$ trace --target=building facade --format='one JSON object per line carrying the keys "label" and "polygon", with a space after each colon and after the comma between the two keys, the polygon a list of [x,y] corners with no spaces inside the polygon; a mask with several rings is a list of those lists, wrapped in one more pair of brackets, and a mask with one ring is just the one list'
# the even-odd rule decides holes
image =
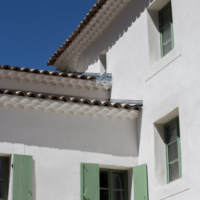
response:
{"label": "building facade", "polygon": [[178,0],[99,0],[93,7],[75,31],[49,60],[48,65],[54,65],[59,72],[53,72],[8,66],[3,64],[0,68],[0,139],[0,167],[1,172],[0,199],[9,200],[77,199],[86,200],[170,200],[189,199],[198,200],[200,195],[198,186],[200,182],[200,173],[198,169],[199,155],[199,136],[198,131],[200,115],[198,104],[200,97],[198,90],[200,84],[198,75],[199,69],[200,36],[198,12],[200,2],[196,0],[191,2]]}

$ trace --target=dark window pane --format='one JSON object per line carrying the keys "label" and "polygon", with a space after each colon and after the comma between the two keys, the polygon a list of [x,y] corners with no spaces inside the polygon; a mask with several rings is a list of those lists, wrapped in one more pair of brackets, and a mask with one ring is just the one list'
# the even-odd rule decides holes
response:
{"label": "dark window pane", "polygon": [[100,190],[100,200],[108,200],[108,190]]}
{"label": "dark window pane", "polygon": [[3,160],[0,160],[0,179],[4,179],[4,164],[5,164]]}
{"label": "dark window pane", "polygon": [[164,43],[171,38],[171,25],[170,24],[168,25],[164,28],[163,27],[162,34],[162,43]]}
{"label": "dark window pane", "polygon": [[100,171],[100,188],[108,188],[108,172],[106,171]]}
{"label": "dark window pane", "polygon": [[113,172],[113,188],[116,189],[124,189],[124,173],[117,172]]}
{"label": "dark window pane", "polygon": [[161,28],[168,24],[170,21],[171,23],[171,6],[170,6],[164,10],[161,14]]}
{"label": "dark window pane", "polygon": [[0,198],[4,198],[4,181],[0,181]]}
{"label": "dark window pane", "polygon": [[169,143],[177,139],[177,130],[178,132],[177,127],[177,123],[173,123],[173,124],[167,127],[167,143]]}
{"label": "dark window pane", "polygon": [[113,191],[113,200],[125,200],[125,195],[124,191]]}
{"label": "dark window pane", "polygon": [[171,41],[164,46],[163,47],[163,56],[164,56],[172,50],[172,42]]}
{"label": "dark window pane", "polygon": [[169,178],[170,182],[179,178],[179,175],[178,162],[176,162],[170,165],[169,166]]}
{"label": "dark window pane", "polygon": [[177,141],[169,145],[168,146],[168,150],[169,162],[170,162],[178,158],[178,154]]}

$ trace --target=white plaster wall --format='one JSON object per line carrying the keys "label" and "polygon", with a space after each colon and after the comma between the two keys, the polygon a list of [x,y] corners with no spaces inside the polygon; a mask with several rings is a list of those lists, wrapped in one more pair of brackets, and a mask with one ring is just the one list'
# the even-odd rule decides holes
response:
{"label": "white plaster wall", "polygon": [[[32,155],[34,160],[33,175],[33,200],[54,199],[80,199],[80,163],[84,162],[93,163],[98,163],[102,167],[106,167],[129,170],[129,181],[131,184],[132,174],[132,167],[138,165],[138,157],[137,134],[136,119],[132,120],[128,120],[112,119],[104,117],[95,117],[88,115],[70,114],[28,109],[24,109],[20,107],[0,106],[0,152],[10,156],[13,154],[19,154]],[[9,200],[12,200],[12,169],[11,169],[9,189]],[[133,199],[132,185],[129,183],[129,196]]]}
{"label": "white plaster wall", "polygon": [[[198,25],[200,21],[197,15],[200,2],[197,0],[190,2],[186,1],[172,0],[172,6],[174,19],[175,41],[175,48],[171,55],[170,54],[157,62],[154,66],[149,66],[145,83],[144,92],[144,102],[141,134],[139,156],[139,164],[148,163],[148,169],[149,193],[150,200],[158,200],[162,199],[171,200],[176,200],[180,199],[185,200],[191,199],[198,200],[200,195],[199,185],[200,183],[200,174],[199,167],[200,159],[199,154],[200,150],[199,143],[200,139],[199,134],[200,109],[199,108],[200,97],[199,93],[200,83],[199,79],[200,69],[199,67],[200,59],[199,55],[200,51],[200,38],[199,40],[200,29]],[[182,163],[182,178],[170,184],[158,182],[166,175],[164,170],[162,175],[159,171],[159,167],[165,162],[162,155],[158,153],[159,146],[157,146],[160,139],[157,134],[154,123],[168,115],[173,109],[178,109],[180,124]],[[179,56],[175,56],[177,48],[179,52]],[[193,27],[197,27],[195,31]]]}
{"label": "white plaster wall", "polygon": [[[168,0],[161,0],[145,1],[135,0],[130,2],[124,10],[98,40],[87,49],[79,59],[76,68],[77,71],[83,71],[98,72],[100,66],[98,56],[102,50],[107,49],[107,72],[113,73],[113,87],[111,93],[111,98],[116,99],[131,99],[135,100],[142,99],[144,103],[143,111],[141,132],[139,145],[140,149],[139,154],[139,164],[148,163],[149,197],[150,200],[158,200],[163,199],[172,200],[181,199],[186,200],[191,199],[198,200],[200,195],[199,184],[200,186],[200,173],[199,169],[200,159],[199,155],[200,149],[199,127],[200,115],[200,110],[199,106],[200,98],[199,92],[200,84],[199,78],[200,70],[200,41],[199,14],[200,0],[191,1],[171,0],[172,4],[174,31],[175,48],[167,55],[161,59],[158,56],[159,51],[155,54],[151,51],[158,51],[157,43],[153,46],[152,36],[154,40],[156,36],[155,30],[156,25],[150,20],[146,9],[151,5],[151,9],[157,10],[168,2]],[[180,122],[181,138],[182,165],[183,175],[181,179],[170,184],[162,183],[160,186],[157,175],[158,163],[163,161],[158,152],[155,153],[156,146],[155,128],[154,123],[168,114],[175,109],[178,109]],[[160,173],[160,176],[165,176],[165,174]]]}
{"label": "white plaster wall", "polygon": [[[199,91],[200,85],[199,77],[200,71],[200,30],[199,26],[200,22],[199,14],[200,0],[188,1],[172,0],[175,41],[175,49],[163,58],[150,63],[151,50],[148,35],[148,17],[146,9],[152,2],[148,0],[135,0],[130,3],[98,40],[85,51],[78,61],[76,71],[100,72],[99,54],[102,50],[107,49],[107,72],[113,74],[113,87],[111,93],[111,99],[121,99],[144,100],[144,104],[139,138],[139,164],[147,163],[148,169],[149,200],[159,200],[163,199],[172,200],[199,200],[200,192],[199,188],[200,182],[200,172],[199,168],[200,160],[200,137],[199,132],[200,110],[200,95]],[[77,116],[26,110],[15,108],[1,108],[0,112],[1,140],[2,144],[11,146],[21,143],[25,146],[25,153],[33,155],[35,163],[35,199],[52,199],[56,197],[61,199],[72,198],[80,199],[79,186],[80,179],[79,168],[81,162],[93,162],[105,165],[117,165],[129,169],[137,164],[137,152],[136,122],[113,119],[97,118]],[[163,157],[159,157],[159,153],[155,152],[157,143],[154,123],[165,117],[175,109],[178,109],[180,124],[182,163],[182,178],[169,184],[159,182],[161,176],[165,176],[165,172],[159,174],[156,170],[159,170],[158,164],[163,164]],[[169,0],[156,0],[152,3],[158,2],[164,3]],[[73,171],[64,171],[65,167]],[[45,180],[50,180],[46,185]],[[54,182],[55,178],[59,182]],[[52,190],[49,188],[57,188]]]}
{"label": "white plaster wall", "polygon": [[81,56],[77,62],[76,71],[100,72],[99,54],[105,49],[107,50],[107,72],[112,73],[113,79],[113,85],[111,93],[111,99],[142,100],[143,98],[144,89],[146,73],[149,62],[147,56],[148,58],[148,51],[147,22],[146,13],[145,9],[149,6],[149,0],[134,0],[129,3],[127,7],[123,10],[109,27],[102,35],[99,39],[92,44]]}
{"label": "white plaster wall", "polygon": [[131,120],[113,119],[105,117],[92,116],[89,114],[83,115],[78,113],[76,114],[68,114],[56,112],[37,110],[33,110],[29,108],[24,109],[15,107],[1,106],[0,111],[1,141],[5,142],[18,143],[29,145],[64,149],[79,150],[89,152],[107,153],[110,154],[124,156],[137,156],[138,152],[137,143],[137,135],[136,120]]}

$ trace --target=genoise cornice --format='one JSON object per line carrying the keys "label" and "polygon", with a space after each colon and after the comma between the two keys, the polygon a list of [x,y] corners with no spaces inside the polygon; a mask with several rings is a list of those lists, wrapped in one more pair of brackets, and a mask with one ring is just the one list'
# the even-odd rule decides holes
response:
{"label": "genoise cornice", "polygon": [[49,112],[58,112],[66,114],[68,113],[75,114],[90,115],[94,117],[97,116],[103,117],[114,118],[133,120],[133,119],[138,117],[139,110],[127,109],[111,107],[99,106],[82,104],[82,103],[65,102],[47,99],[43,99],[28,97],[20,96],[16,96],[4,94],[0,94],[0,105],[2,106],[19,107],[24,109],[28,109],[41,110]]}
{"label": "genoise cornice", "polygon": [[37,83],[48,84],[56,85],[66,87],[64,86],[75,87],[91,89],[93,89],[100,90],[98,89],[109,90],[112,86],[112,84],[110,83],[105,83],[100,81],[96,81],[81,79],[70,78],[58,76],[52,76],[44,74],[30,73],[18,71],[2,69],[0,69],[0,79],[7,79],[19,81],[33,82]]}
{"label": "genoise cornice", "polygon": [[91,45],[91,43],[95,41],[106,29],[115,18],[127,4],[130,0],[107,0],[97,12],[94,16],[90,18],[90,20],[77,34],[75,29],[76,36],[71,40],[69,44],[67,42],[69,39],[59,48],[49,60],[50,61],[46,64],[49,65],[53,65],[57,67],[57,70],[71,72],[69,71],[73,71],[72,69],[76,60],[83,52],[86,49]]}

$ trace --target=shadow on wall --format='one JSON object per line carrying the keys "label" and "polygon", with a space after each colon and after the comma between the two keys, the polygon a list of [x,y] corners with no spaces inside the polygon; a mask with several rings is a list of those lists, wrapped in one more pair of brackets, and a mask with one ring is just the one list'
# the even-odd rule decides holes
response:
{"label": "shadow on wall", "polygon": [[137,142],[138,146],[138,152],[139,154],[140,146],[140,141],[141,133],[142,121],[143,117],[143,113],[142,110],[137,119],[137,138],[138,144]]}
{"label": "shadow on wall", "polygon": [[132,25],[141,15],[153,0],[131,0],[127,6],[124,9],[109,26],[103,34],[83,52],[77,63],[77,67],[75,71],[84,72],[88,69],[88,66],[92,65],[98,61],[100,52],[105,49],[107,50],[112,48],[116,43],[128,30]]}
{"label": "shadow on wall", "polygon": [[134,196],[132,195],[133,189],[133,184],[132,186],[133,182],[133,169],[132,168],[128,170],[128,199],[131,199],[131,196]]}
{"label": "shadow on wall", "polygon": [[76,115],[70,113],[66,114],[55,112],[36,110],[16,108],[6,107],[1,107],[0,124],[1,128],[0,133],[0,137],[2,142],[21,143],[30,146],[35,146],[80,151],[101,153],[122,156],[138,156],[137,143],[137,133],[136,120],[132,120],[110,119],[110,118],[87,115],[75,114]]}

